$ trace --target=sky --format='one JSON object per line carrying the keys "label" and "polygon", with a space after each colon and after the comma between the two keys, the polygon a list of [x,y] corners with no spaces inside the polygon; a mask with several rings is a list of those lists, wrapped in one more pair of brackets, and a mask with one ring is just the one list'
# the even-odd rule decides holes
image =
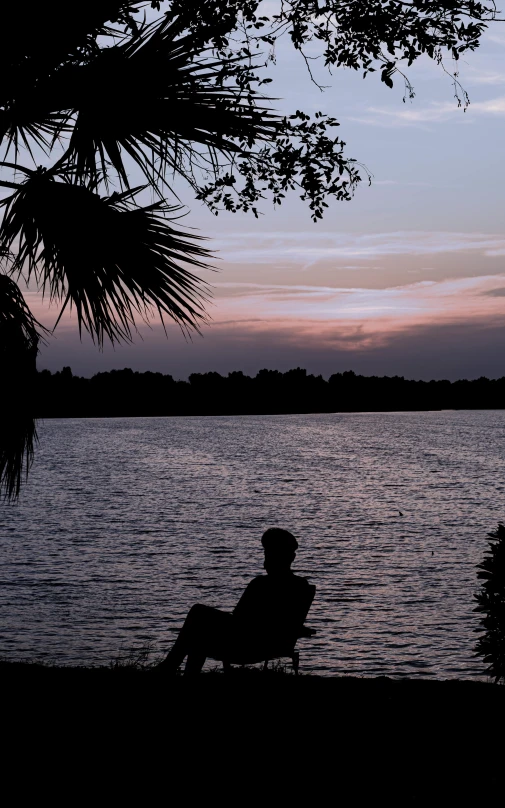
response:
{"label": "sky", "polygon": [[[327,86],[323,93],[311,82],[302,59],[285,43],[280,44],[268,91],[280,99],[273,104],[282,113],[302,109],[310,113],[322,110],[340,121],[339,136],[346,141],[346,154],[365,164],[373,176],[371,187],[363,181],[351,202],[332,202],[322,222],[312,223],[308,209],[293,193],[279,209],[264,201],[259,219],[243,214],[212,215],[181,186],[178,190],[189,211],[183,223],[199,230],[215,253],[215,272],[198,272],[212,287],[209,325],[188,341],[174,324],[165,331],[157,321],[141,329],[133,344],[99,350],[85,337],[80,341],[74,317],[65,314],[49,344],[41,350],[38,366],[55,371],[68,364],[80,376],[114,368],[161,371],[183,379],[193,372],[242,370],[252,375],[263,367],[284,370],[298,366],[325,376],[351,368],[358,373],[429,379],[505,376],[505,135],[505,24],[498,23],[484,38],[480,49],[459,62],[460,80],[471,98],[467,111],[458,108],[450,78],[428,59],[421,60],[408,71],[417,96],[403,103],[404,87],[400,80],[391,91],[374,74],[365,79],[350,70],[336,69],[331,77],[319,62],[312,62],[318,80]],[[52,328],[59,314],[32,290],[26,296],[41,321]]]}

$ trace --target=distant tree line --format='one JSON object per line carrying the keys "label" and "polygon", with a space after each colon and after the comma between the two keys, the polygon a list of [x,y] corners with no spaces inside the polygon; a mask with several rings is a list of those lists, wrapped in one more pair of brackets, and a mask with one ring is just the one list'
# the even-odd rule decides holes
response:
{"label": "distant tree line", "polygon": [[295,368],[284,373],[274,370],[261,369],[254,378],[236,370],[225,377],[216,372],[190,374],[188,381],[177,381],[172,376],[154,372],[135,372],[128,368],[95,374],[91,379],[73,375],[69,366],[59,372],[39,371],[36,382],[36,417],[89,417],[264,414],[330,412],[435,410],[446,409],[505,409],[505,378],[450,381],[416,381],[397,376],[392,377],[364,376],[348,371],[331,375],[328,380],[308,373],[305,369]]}

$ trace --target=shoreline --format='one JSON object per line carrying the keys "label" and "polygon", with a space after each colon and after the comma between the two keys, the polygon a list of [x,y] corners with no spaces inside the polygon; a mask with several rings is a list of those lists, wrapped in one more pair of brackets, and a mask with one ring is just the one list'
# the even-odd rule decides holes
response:
{"label": "shoreline", "polygon": [[250,418],[277,417],[313,415],[388,415],[435,413],[485,412],[503,412],[505,407],[493,407],[457,408],[448,408],[391,409],[351,410],[324,410],[260,412],[227,412],[213,413],[203,412],[148,414],[143,415],[135,413],[114,415],[110,414],[96,415],[37,415],[36,419],[41,421],[50,420],[81,420],[124,419],[137,418],[141,419],[180,418],[216,418],[245,417]]}
{"label": "shoreline", "polygon": [[[170,683],[197,686],[199,682],[220,687],[222,682],[233,685],[245,682],[259,686],[281,686],[328,689],[333,688],[358,688],[362,691],[388,687],[392,692],[403,690],[449,691],[486,694],[491,698],[503,699],[505,705],[505,683],[495,684],[483,671],[482,679],[464,678],[453,678],[445,679],[387,675],[323,674],[301,672],[297,677],[289,665],[280,663],[264,671],[260,667],[248,666],[234,666],[226,673],[217,661],[215,669],[205,670],[196,677],[185,677],[181,669],[176,676],[168,677],[155,673],[153,664],[139,664],[119,661],[106,665],[60,665],[36,661],[0,659],[0,678],[25,677],[47,681],[57,681],[76,679],[86,680],[90,683],[120,683],[127,680],[147,684]],[[502,695],[491,696],[491,692]]]}

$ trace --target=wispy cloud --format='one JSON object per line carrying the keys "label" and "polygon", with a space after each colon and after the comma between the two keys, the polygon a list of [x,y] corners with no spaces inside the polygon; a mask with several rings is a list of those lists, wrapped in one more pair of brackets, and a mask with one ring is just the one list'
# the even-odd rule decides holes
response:
{"label": "wispy cloud", "polygon": [[501,45],[505,47],[505,31],[501,31],[494,29],[490,29],[485,34],[485,39],[497,44]]}
{"label": "wispy cloud", "polygon": [[[322,286],[246,283],[236,284],[236,294],[219,299],[215,325],[221,328],[243,322],[247,330],[261,332],[266,328],[285,328],[299,334],[300,329],[321,333],[322,340],[328,328],[333,329],[337,323],[341,330],[361,328],[361,333],[376,339],[378,334],[396,332],[407,328],[435,323],[471,321],[477,318],[503,318],[504,275],[492,275],[478,278],[463,278],[441,281],[422,281],[405,286],[382,289],[345,288]],[[219,285],[216,290],[219,297]]]}
{"label": "wispy cloud", "polygon": [[505,256],[505,247],[497,247],[499,248],[494,248],[486,250],[485,254],[489,257],[494,257]]}
{"label": "wispy cloud", "polygon": [[410,126],[423,127],[427,125],[445,122],[451,119],[469,123],[475,116],[505,116],[505,95],[496,98],[472,103],[465,109],[459,106],[454,102],[434,102],[428,106],[418,108],[414,102],[401,108],[368,106],[362,115],[355,116],[348,116],[350,120],[377,126],[386,127]]}
{"label": "wispy cloud", "polygon": [[316,230],[299,232],[267,232],[251,234],[241,233],[216,240],[215,245],[224,261],[242,265],[247,264],[260,264],[277,265],[281,263],[307,267],[320,260],[373,259],[385,256],[415,256],[474,251],[486,256],[497,256],[505,254],[505,235],[501,234],[451,232],[405,231],[369,234],[332,233],[327,231]]}
{"label": "wispy cloud", "polygon": [[465,69],[464,82],[473,85],[487,85],[492,86],[505,84],[505,71],[480,69],[473,67],[466,70]]}
{"label": "wispy cloud", "polygon": [[505,297],[505,287],[497,287],[499,288],[494,288],[483,293],[485,294],[492,297]]}
{"label": "wispy cloud", "polygon": [[[402,286],[379,289],[371,288],[347,288],[325,285],[239,282],[219,282],[215,284],[215,304],[210,312],[213,318],[210,331],[218,331],[249,338],[273,330],[296,334],[308,333],[316,340],[318,333],[322,343],[337,329],[341,340],[360,332],[360,345],[365,341],[375,344],[382,339],[389,339],[389,335],[417,327],[449,323],[472,322],[476,320],[503,321],[505,289],[505,275],[490,275],[482,277],[459,278],[440,281],[425,280]],[[35,315],[48,326],[54,323],[54,312],[48,322],[48,309],[36,300],[30,301]],[[60,335],[76,328],[75,317],[64,318],[58,330]]]}
{"label": "wispy cloud", "polygon": [[434,187],[431,183],[425,182],[406,182],[394,180],[386,179],[388,180],[373,180],[373,185],[380,186],[390,186],[413,187]]}

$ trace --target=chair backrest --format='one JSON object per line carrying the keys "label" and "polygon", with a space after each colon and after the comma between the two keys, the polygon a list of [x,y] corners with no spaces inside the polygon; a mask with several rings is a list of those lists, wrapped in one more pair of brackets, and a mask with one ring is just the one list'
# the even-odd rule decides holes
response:
{"label": "chair backrest", "polygon": [[316,589],[316,585],[308,585],[307,589],[307,593],[303,603],[303,610],[301,613],[303,614],[303,618],[301,621],[302,626],[307,616],[315,596]]}
{"label": "chair backrest", "polygon": [[300,607],[297,611],[299,618],[299,628],[292,634],[288,637],[270,637],[267,648],[260,650],[254,649],[249,653],[243,651],[239,654],[235,655],[231,654],[225,664],[233,663],[238,664],[251,664],[283,656],[293,656],[295,653],[295,646],[297,639],[306,636],[311,636],[314,632],[309,629],[304,629],[303,625],[312,604],[316,590],[316,585],[307,585],[299,602]]}

